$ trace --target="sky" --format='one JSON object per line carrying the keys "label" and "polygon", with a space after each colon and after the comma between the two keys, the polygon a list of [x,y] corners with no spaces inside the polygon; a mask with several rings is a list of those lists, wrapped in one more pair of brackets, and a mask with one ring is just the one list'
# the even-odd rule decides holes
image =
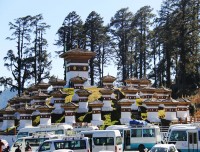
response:
{"label": "sky", "polygon": [[[154,10],[155,15],[160,8],[162,0],[0,0],[0,52],[0,76],[11,76],[11,72],[4,67],[4,63],[3,59],[6,55],[7,51],[11,49],[16,50],[16,42],[12,41],[6,40],[6,37],[10,37],[13,31],[10,31],[8,24],[10,22],[14,23],[15,19],[29,15],[34,16],[42,13],[44,20],[42,20],[52,27],[45,32],[48,33],[44,36],[47,40],[49,45],[48,46],[48,52],[50,52],[52,57],[52,69],[50,74],[55,76],[63,80],[63,59],[60,58],[53,52],[58,51],[63,49],[54,45],[53,45],[58,37],[56,34],[57,31],[62,24],[65,18],[70,12],[75,11],[81,18],[84,23],[86,18],[92,11],[96,11],[103,19],[105,25],[109,23],[111,18],[115,15],[116,12],[122,8],[128,7],[133,14],[142,7],[147,5],[151,6]],[[104,75],[108,74],[116,77],[117,69],[113,64],[105,69]]]}

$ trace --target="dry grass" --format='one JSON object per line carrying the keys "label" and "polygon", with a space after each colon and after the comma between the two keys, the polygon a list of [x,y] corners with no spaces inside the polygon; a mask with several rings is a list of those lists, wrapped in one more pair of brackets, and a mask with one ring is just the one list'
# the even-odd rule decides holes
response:
{"label": "dry grass", "polygon": [[101,88],[93,87],[86,87],[88,88],[84,88],[92,93],[88,98],[88,102],[91,102],[97,100],[101,97],[101,95],[99,91]]}
{"label": "dry grass", "polygon": [[197,109],[196,113],[195,114],[196,117],[200,117],[200,90],[199,90],[196,95],[190,97],[191,103],[195,104]]}
{"label": "dry grass", "polygon": [[199,90],[196,95],[190,97],[192,103],[199,104],[200,104],[200,90]]}

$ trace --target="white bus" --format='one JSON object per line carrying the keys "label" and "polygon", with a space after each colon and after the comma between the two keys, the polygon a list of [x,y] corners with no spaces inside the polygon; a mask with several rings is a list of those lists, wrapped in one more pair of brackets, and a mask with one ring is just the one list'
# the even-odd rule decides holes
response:
{"label": "white bus", "polygon": [[179,152],[186,152],[190,151],[192,152],[196,152],[200,151],[200,127],[196,124],[190,124],[188,125],[179,125],[171,127],[169,131],[168,141],[166,141],[170,144],[175,144],[175,145]]}
{"label": "white bus", "polygon": [[32,126],[30,126],[20,129],[17,135],[17,139],[22,137],[31,136],[34,134],[32,133],[54,133],[56,135],[72,135],[73,133],[73,127],[71,125],[65,124],[53,124],[51,125],[40,125],[36,127]]}
{"label": "white bus", "polygon": [[105,128],[107,129],[118,130],[123,131],[122,138],[123,136],[123,150],[136,150],[143,151],[145,148],[150,149],[156,144],[159,143],[161,143],[162,140],[159,126],[145,123],[141,123],[126,125],[114,125],[110,127]]}
{"label": "white bus", "polygon": [[122,152],[122,139],[121,134],[119,130],[95,130],[91,131],[81,131],[81,133],[80,134],[85,136],[89,138],[90,148],[91,152],[108,151],[118,152]]}

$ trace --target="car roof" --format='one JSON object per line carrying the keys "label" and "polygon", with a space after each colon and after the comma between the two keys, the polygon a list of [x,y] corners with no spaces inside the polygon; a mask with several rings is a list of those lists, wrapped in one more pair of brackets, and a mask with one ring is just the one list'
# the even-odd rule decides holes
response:
{"label": "car roof", "polygon": [[176,146],[173,144],[157,144],[152,147],[159,147],[168,148],[172,146]]}
{"label": "car roof", "polygon": [[[71,137],[71,138],[70,140],[70,136],[69,139],[59,139],[61,138],[57,139],[51,139],[43,141],[45,142],[52,142],[56,141],[54,142],[65,141],[70,141],[83,140],[88,140],[88,137],[83,137],[79,138],[75,137]],[[64,136],[64,138],[65,138],[65,137]]]}
{"label": "car roof", "polygon": [[69,149],[59,149],[57,150],[52,151],[54,152],[73,152],[73,150]]}

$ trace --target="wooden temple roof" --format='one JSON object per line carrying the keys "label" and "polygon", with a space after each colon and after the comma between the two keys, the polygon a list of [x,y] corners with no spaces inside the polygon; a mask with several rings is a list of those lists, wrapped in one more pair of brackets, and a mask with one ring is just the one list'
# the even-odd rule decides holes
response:
{"label": "wooden temple roof", "polygon": [[116,79],[116,78],[108,74],[108,75],[103,77],[102,79],[103,83],[113,83]]}
{"label": "wooden temple roof", "polygon": [[91,92],[85,89],[80,89],[76,91],[76,94],[80,97],[87,97],[92,94]]}
{"label": "wooden temple roof", "polygon": [[70,50],[64,53],[59,56],[60,58],[64,58],[65,60],[74,59],[78,59],[80,58],[88,60],[95,56],[96,54],[97,53],[93,52],[83,49],[77,48]]}
{"label": "wooden temple roof", "polygon": [[76,84],[82,84],[86,82],[88,80],[86,78],[78,76],[71,78],[70,81]]}

